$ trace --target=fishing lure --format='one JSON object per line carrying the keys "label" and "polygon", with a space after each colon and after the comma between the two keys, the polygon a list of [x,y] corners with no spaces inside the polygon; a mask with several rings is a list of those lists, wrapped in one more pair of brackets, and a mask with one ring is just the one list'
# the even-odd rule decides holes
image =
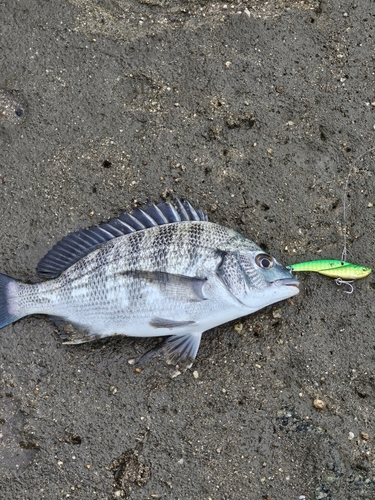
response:
{"label": "fishing lure", "polygon": [[298,263],[286,266],[288,270],[297,272],[304,271],[316,272],[329,277],[344,280],[353,280],[365,278],[367,276],[371,273],[371,268],[368,267],[339,260],[326,259],[324,260],[317,260]]}

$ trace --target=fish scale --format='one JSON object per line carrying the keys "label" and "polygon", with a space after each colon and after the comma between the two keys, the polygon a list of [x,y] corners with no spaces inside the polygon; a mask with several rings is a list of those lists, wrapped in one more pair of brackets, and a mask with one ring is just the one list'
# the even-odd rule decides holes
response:
{"label": "fish scale", "polygon": [[98,226],[71,233],[55,245],[40,262],[37,267],[38,274],[47,280],[30,286],[0,274],[0,328],[29,314],[44,314],[55,317],[64,340],[68,343],[79,343],[114,335],[164,337],[163,342],[144,356],[143,360],[157,353],[165,353],[168,362],[192,362],[196,355],[203,332],[222,323],[251,313],[265,306],[292,296],[298,293],[298,281],[275,259],[262,251],[254,242],[231,229],[210,222],[201,209],[196,209],[187,201],[176,200],[175,205],[166,203],[150,204],[143,209],[136,208],[131,214],[123,213],[119,217]]}

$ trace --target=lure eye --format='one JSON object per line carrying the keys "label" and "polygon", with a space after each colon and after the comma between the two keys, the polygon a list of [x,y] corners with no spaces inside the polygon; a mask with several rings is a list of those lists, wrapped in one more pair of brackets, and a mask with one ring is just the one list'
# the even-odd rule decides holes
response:
{"label": "lure eye", "polygon": [[269,256],[265,254],[258,254],[255,260],[257,265],[261,268],[264,269],[268,269],[272,268],[274,264],[273,261],[272,257]]}

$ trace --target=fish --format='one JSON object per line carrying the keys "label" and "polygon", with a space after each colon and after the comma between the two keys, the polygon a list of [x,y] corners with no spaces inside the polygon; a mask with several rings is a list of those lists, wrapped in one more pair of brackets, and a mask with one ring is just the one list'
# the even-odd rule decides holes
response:
{"label": "fish", "polygon": [[288,269],[297,272],[304,271],[315,272],[333,278],[339,278],[349,280],[361,279],[367,277],[371,272],[371,268],[358,264],[353,264],[339,260],[324,259],[318,260],[296,263],[285,267]]}
{"label": "fish", "polygon": [[162,337],[161,341],[137,361],[142,362],[156,355],[164,355],[168,363],[191,366],[196,357],[203,332],[221,324],[252,313],[266,306],[291,297],[299,293],[298,280],[273,257],[264,251],[251,240],[232,229],[211,222],[201,208],[196,208],[187,200],[174,199],[172,203],[163,201],[156,205],[150,202],[142,208],[136,207],[131,213],[125,212],[107,222],[68,234],[43,257],[37,266],[37,275],[44,280],[33,284],[24,283],[0,273],[0,329],[28,315],[43,314],[54,320],[65,344],[76,344],[118,335],[130,337]]}

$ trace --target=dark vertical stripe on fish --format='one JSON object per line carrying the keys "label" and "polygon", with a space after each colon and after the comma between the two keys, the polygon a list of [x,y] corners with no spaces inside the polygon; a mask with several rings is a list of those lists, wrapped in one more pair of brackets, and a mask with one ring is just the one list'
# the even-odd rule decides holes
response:
{"label": "dark vertical stripe on fish", "polygon": [[139,231],[131,234],[128,238],[129,238],[129,254],[130,268],[136,269],[139,259],[141,255],[141,248],[142,242],[146,234],[146,230],[142,230],[144,231]]}
{"label": "dark vertical stripe on fish", "polygon": [[189,237],[190,259],[190,266],[193,267],[197,264],[198,260],[198,252],[199,246],[201,242],[203,234],[203,228],[202,224],[196,224],[192,223],[189,229]]}
{"label": "dark vertical stripe on fish", "polygon": [[[172,250],[175,236],[179,231],[179,224],[171,224],[163,227],[162,229],[161,235],[159,235],[158,240],[160,240],[158,245],[154,246],[159,249],[156,258],[157,267],[160,267],[160,269],[166,269],[169,264],[169,257]],[[160,248],[164,248],[161,252]]]}

